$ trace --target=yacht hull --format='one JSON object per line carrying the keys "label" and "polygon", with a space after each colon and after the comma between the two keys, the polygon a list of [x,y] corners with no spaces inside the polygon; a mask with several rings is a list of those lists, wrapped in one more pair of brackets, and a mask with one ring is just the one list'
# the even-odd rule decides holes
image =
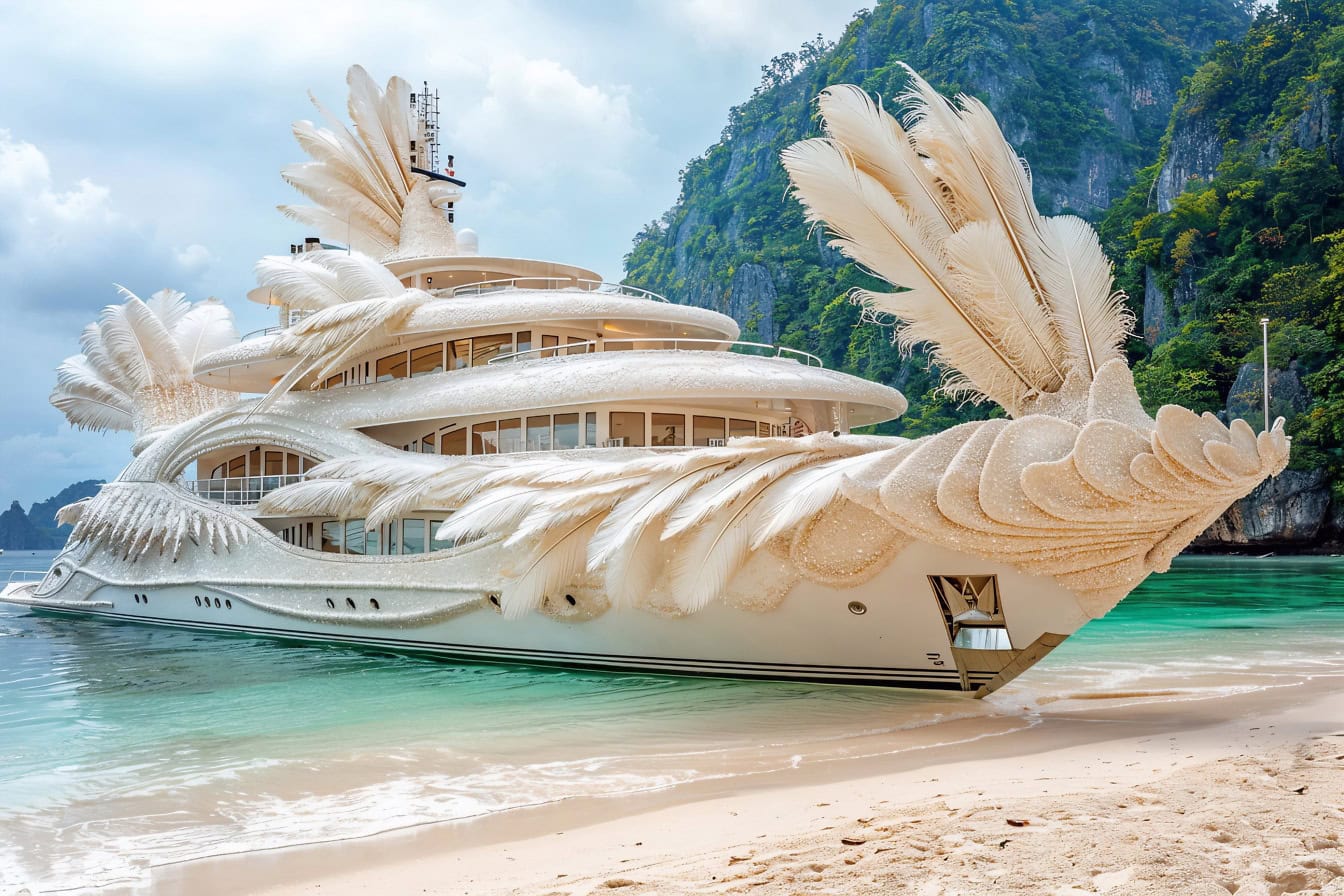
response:
{"label": "yacht hull", "polygon": [[[8,586],[0,598],[45,613],[437,655],[458,660],[631,672],[957,690],[984,695],[1020,673],[1088,620],[1075,596],[1052,580],[920,542],[907,546],[866,582],[843,588],[800,580],[772,608],[742,609],[720,601],[686,616],[633,608],[607,608],[603,595],[582,591],[514,620],[501,615],[480,573],[498,564],[498,546],[406,559],[303,557],[272,541],[230,553],[187,552],[176,562],[124,561],[97,550],[81,561],[71,552],[61,557],[43,582]],[[984,591],[991,580],[1002,635],[985,650],[958,646],[946,599],[938,594],[949,576],[954,583],[972,580]],[[286,568],[287,575],[258,576],[258,570]]]}

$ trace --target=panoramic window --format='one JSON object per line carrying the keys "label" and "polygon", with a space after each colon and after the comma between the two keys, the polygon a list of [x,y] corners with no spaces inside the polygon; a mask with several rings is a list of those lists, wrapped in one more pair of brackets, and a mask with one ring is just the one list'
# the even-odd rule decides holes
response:
{"label": "panoramic window", "polygon": [[450,539],[440,539],[437,532],[445,521],[442,519],[434,519],[429,522],[430,529],[429,533],[430,537],[430,550],[435,551],[451,549],[455,546],[455,542]]}
{"label": "panoramic window", "polygon": [[533,416],[527,418],[527,440],[526,451],[538,451],[549,450],[551,446],[550,417],[546,416]]}
{"label": "panoramic window", "polygon": [[444,371],[444,347],[441,343],[414,349],[410,353],[410,374],[412,378]]}
{"label": "panoramic window", "polygon": [[330,553],[341,553],[343,525],[337,521],[322,522],[321,552]]}
{"label": "panoramic window", "polygon": [[498,450],[502,453],[521,451],[523,446],[522,435],[522,423],[521,418],[510,418],[498,422]]}
{"label": "panoramic window", "polygon": [[684,446],[686,442],[685,435],[686,419],[684,415],[660,413],[652,413],[652,420],[651,435],[653,446]]}
{"label": "panoramic window", "polygon": [[407,374],[407,353],[403,351],[380,359],[376,363],[376,381],[381,382],[399,378],[405,378]]}
{"label": "panoramic window", "polygon": [[496,357],[512,350],[512,333],[506,333],[479,337],[472,339],[472,366],[483,366]]}
{"label": "panoramic window", "polygon": [[401,554],[416,554],[425,552],[425,521],[421,519],[407,519],[402,522],[403,528],[401,550]]}
{"label": "panoramic window", "polygon": [[531,331],[518,331],[516,338],[516,346],[515,350],[518,352],[526,352],[532,350],[532,335]]}
{"label": "panoramic window", "polygon": [[624,446],[645,446],[644,414],[640,412],[610,412],[610,439],[624,439]]}
{"label": "panoramic window", "polygon": [[596,447],[597,443],[597,416],[596,412],[588,412],[585,416],[585,434],[584,445],[591,447]]}
{"label": "panoramic window", "polygon": [[555,449],[569,449],[576,448],[580,445],[579,420],[579,414],[575,413],[554,415],[554,426],[553,435]]}
{"label": "panoramic window", "polygon": [[446,347],[447,357],[446,363],[449,370],[459,370],[470,366],[471,352],[471,339],[461,339],[453,342],[449,342]]}
{"label": "panoramic window", "polygon": [[440,442],[440,453],[444,455],[452,455],[461,456],[467,454],[467,429],[458,429],[442,434]]}
{"label": "panoramic window", "polygon": [[708,446],[712,440],[722,440],[726,439],[725,430],[725,422],[723,418],[702,416],[696,415],[693,419],[693,431],[694,439],[693,444],[697,446]]}
{"label": "panoramic window", "polygon": [[[542,349],[553,348],[557,347],[559,343],[559,337],[552,335],[541,335],[541,345]],[[553,351],[549,352],[545,351],[538,352],[538,357],[555,357],[557,352]]]}
{"label": "panoramic window", "polygon": [[474,455],[498,453],[497,430],[497,422],[492,422],[473,424],[472,429],[471,453]]}

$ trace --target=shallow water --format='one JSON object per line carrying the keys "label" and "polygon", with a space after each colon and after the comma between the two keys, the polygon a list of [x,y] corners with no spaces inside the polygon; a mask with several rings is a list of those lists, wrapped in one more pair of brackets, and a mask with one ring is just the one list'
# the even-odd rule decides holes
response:
{"label": "shallow water", "polygon": [[[963,717],[993,717],[992,731],[1023,727],[1046,705],[1052,713],[1106,699],[1186,699],[1278,685],[1344,670],[1344,561],[1328,558],[1182,558],[1170,574],[1153,578],[1106,618],[1090,625],[1003,692],[982,702],[939,693],[451,665],[442,661],[108,623],[45,619],[8,606],[0,612],[0,893],[23,883],[38,890],[142,881],[150,864],[263,847],[367,834],[433,820],[462,818],[566,797],[647,790],[710,777],[764,771],[844,756],[900,751],[937,737],[937,723]],[[51,552],[0,556],[0,581],[13,569],[45,567]]]}

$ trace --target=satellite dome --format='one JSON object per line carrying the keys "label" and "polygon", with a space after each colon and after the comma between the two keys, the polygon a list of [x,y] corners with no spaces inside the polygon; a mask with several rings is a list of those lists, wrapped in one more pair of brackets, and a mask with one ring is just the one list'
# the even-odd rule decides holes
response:
{"label": "satellite dome", "polygon": [[465,228],[457,232],[457,246],[458,254],[463,255],[479,255],[477,234],[473,229]]}

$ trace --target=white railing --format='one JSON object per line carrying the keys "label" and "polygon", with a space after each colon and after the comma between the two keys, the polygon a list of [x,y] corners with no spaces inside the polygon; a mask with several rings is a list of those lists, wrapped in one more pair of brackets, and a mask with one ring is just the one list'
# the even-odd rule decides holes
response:
{"label": "white railing", "polygon": [[303,480],[303,474],[289,475],[217,478],[197,480],[185,480],[180,483],[186,490],[202,498],[224,504],[236,506],[248,506],[257,504],[264,495],[279,488]]}
{"label": "white railing", "polygon": [[513,278],[482,281],[453,288],[449,294],[453,297],[472,295],[478,296],[503,290],[516,289],[573,290],[611,295],[622,295],[667,303],[669,301],[662,296],[638,287],[601,281],[568,277],[519,277]]}
{"label": "white railing", "polygon": [[784,346],[752,342],[691,338],[630,338],[595,340],[536,348],[500,355],[488,361],[490,365],[515,361],[612,351],[631,350],[649,351],[668,350],[729,351],[740,354],[789,359],[808,366],[825,367],[820,358],[807,352]]}
{"label": "white railing", "polygon": [[248,332],[241,337],[240,341],[247,341],[253,339],[260,338],[284,331],[287,327],[276,325]]}
{"label": "white railing", "polygon": [[8,583],[15,583],[38,582],[44,579],[47,575],[47,571],[25,570],[15,570],[10,572],[8,579]]}

